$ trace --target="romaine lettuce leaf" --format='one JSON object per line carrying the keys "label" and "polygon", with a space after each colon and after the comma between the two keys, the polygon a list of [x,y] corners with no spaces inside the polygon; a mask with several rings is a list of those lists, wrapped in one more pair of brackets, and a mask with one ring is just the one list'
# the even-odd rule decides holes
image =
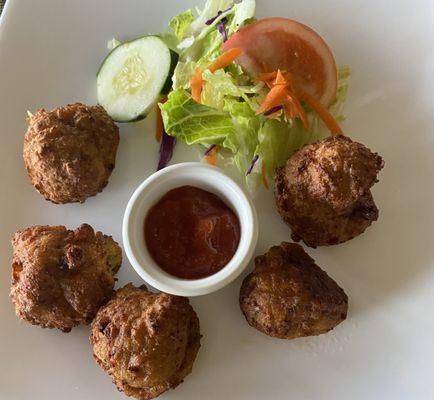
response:
{"label": "romaine lettuce leaf", "polygon": [[222,145],[224,148],[231,150],[233,157],[233,161],[238,170],[245,176],[247,170],[255,154],[255,151],[258,145],[258,131],[260,127],[260,117],[256,116],[252,109],[246,102],[242,102],[235,100],[226,100],[224,108],[231,116],[234,129],[228,133]]}
{"label": "romaine lettuce leaf", "polygon": [[234,129],[231,116],[229,114],[195,102],[188,93],[183,89],[179,89],[170,93],[167,101],[163,104],[159,104],[161,110],[164,126],[167,133],[180,139],[189,145],[196,144],[209,145],[222,143],[225,139]]}
{"label": "romaine lettuce leaf", "polygon": [[265,164],[266,171],[268,176],[272,177],[276,168],[279,166],[283,165],[289,156],[294,150],[294,142],[293,140],[296,135],[294,135],[290,127],[286,122],[275,119],[269,119],[264,122],[259,129],[258,136],[259,144],[255,152]]}

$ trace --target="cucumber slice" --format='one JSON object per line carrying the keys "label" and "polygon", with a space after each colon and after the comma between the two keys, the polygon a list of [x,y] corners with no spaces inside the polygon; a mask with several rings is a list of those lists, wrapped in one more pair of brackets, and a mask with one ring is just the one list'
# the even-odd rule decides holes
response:
{"label": "cucumber slice", "polygon": [[98,102],[115,121],[122,122],[134,121],[144,118],[163,95],[170,91],[172,84],[171,78],[179,56],[168,47],[158,36],[145,36],[119,45],[110,52],[101,65],[97,75],[97,94]]}

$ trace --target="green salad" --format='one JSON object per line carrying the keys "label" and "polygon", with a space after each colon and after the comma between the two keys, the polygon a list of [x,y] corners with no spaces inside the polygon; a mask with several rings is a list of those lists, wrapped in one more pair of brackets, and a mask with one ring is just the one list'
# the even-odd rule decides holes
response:
{"label": "green salad", "polygon": [[[107,75],[98,77],[98,100],[119,121],[133,121],[145,116],[158,101],[164,128],[161,145],[159,167],[164,167],[170,159],[176,140],[201,147],[205,160],[213,153],[213,163],[223,166],[234,165],[248,188],[253,191],[262,181],[265,185],[273,176],[277,167],[283,165],[289,156],[306,144],[327,136],[331,130],[329,120],[337,124],[343,120],[342,109],[347,96],[349,70],[347,66],[336,68],[332,54],[320,36],[302,24],[282,18],[255,19],[255,0],[207,0],[202,10],[188,10],[174,17],[169,23],[170,32],[140,38],[141,42],[113,43],[114,48],[100,68]],[[239,54],[233,61],[225,62],[229,51],[234,55],[234,48]],[[264,111],[268,104],[274,106]],[[119,86],[113,89],[113,81]]]}

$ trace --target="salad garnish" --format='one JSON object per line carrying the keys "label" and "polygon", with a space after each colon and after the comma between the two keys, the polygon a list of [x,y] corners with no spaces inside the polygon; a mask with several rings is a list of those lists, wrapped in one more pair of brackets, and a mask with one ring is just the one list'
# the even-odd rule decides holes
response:
{"label": "salad garnish", "polygon": [[264,73],[259,76],[259,80],[263,81],[271,89],[256,112],[257,115],[264,113],[278,106],[282,106],[285,117],[289,120],[296,118],[300,119],[305,129],[309,130],[309,123],[307,119],[306,114],[293,87],[289,73],[278,70],[277,72],[268,73]]}
{"label": "salad garnish", "polygon": [[217,165],[217,157],[218,149],[217,145],[211,145],[207,150],[205,153],[205,158],[208,164],[213,165]]}
{"label": "salad garnish", "polygon": [[339,135],[343,134],[342,130],[337,121],[333,116],[321,103],[308,93],[304,92],[300,94],[300,100],[304,100],[318,115],[330,131],[331,135]]}
{"label": "salad garnish", "polygon": [[268,116],[273,115],[282,110],[283,110],[283,105],[278,105],[276,106],[271,108],[267,111],[264,112],[264,116]]}
{"label": "salad garnish", "polygon": [[[237,48],[232,48],[218,57],[211,65],[206,68],[210,73],[214,73],[218,70],[222,69],[230,65],[236,58],[240,56],[241,50]],[[192,98],[196,101],[200,103],[203,86],[205,82],[203,78],[203,68],[198,68],[193,76],[190,81]]]}
{"label": "salad garnish", "polygon": [[163,129],[162,135],[159,152],[159,159],[157,169],[158,170],[165,168],[170,160],[171,160],[173,154],[173,150],[176,143],[176,139],[172,136],[169,136]]}
{"label": "salad garnish", "polygon": [[[343,120],[342,110],[347,96],[350,71],[347,66],[336,68],[334,57],[324,40],[310,28],[298,22],[283,18],[267,18],[259,20],[255,19],[255,0],[207,0],[202,10],[188,10],[174,17],[168,24],[172,32],[146,37],[134,42],[139,52],[148,47],[163,51],[163,42],[167,47],[156,65],[151,58],[140,64],[135,53],[125,44],[112,40],[114,49],[104,62],[110,69],[106,76],[101,76],[101,87],[106,88],[105,97],[118,113],[117,120],[131,121],[146,116],[151,105],[157,103],[162,116],[158,122],[156,136],[161,143],[159,167],[165,166],[170,159],[175,141],[168,141],[165,135],[189,145],[201,145],[208,149],[203,160],[224,167],[232,164],[239,172],[239,177],[252,192],[260,183],[268,187],[268,180],[274,176],[276,168],[280,166],[296,151],[306,144],[314,142],[331,134],[343,134],[340,124]],[[126,100],[119,101],[115,90],[109,92],[110,82],[104,79],[119,75],[130,92],[122,94]],[[135,70],[141,70],[143,85],[149,85],[149,94],[146,88],[135,89],[147,102],[143,106],[131,88]],[[148,74],[147,67],[162,84],[152,86],[145,78]],[[116,51],[122,46],[131,53]],[[116,59],[125,64],[116,66]],[[167,102],[160,101],[167,94]],[[165,87],[171,87],[168,94]]]}
{"label": "salad garnish", "polygon": [[[244,50],[246,41],[256,42],[254,37],[244,40],[244,33],[255,21],[255,0],[244,0],[239,2],[208,0],[194,20],[190,19],[182,34],[178,34],[180,59],[173,75],[173,88],[169,94],[167,103],[160,105],[167,133],[190,145],[199,144],[208,148],[212,145],[213,161],[220,165],[233,164],[239,171],[240,177],[251,191],[261,183],[268,187],[268,179],[273,177],[276,168],[284,163],[290,155],[305,144],[315,141],[332,133],[342,132],[338,125],[343,119],[341,112],[347,94],[349,67],[340,68],[337,77],[337,91],[331,104],[324,105],[300,88],[298,76],[294,78],[297,72],[285,68],[266,69],[256,74],[246,67],[244,61],[250,54]],[[227,38],[221,32],[220,24],[224,25]],[[177,21],[183,18],[181,13],[171,21]],[[204,160],[210,161],[207,155]]]}
{"label": "salad garnish", "polygon": [[212,145],[205,151],[204,156],[206,156],[217,147],[214,143],[213,145]]}
{"label": "salad garnish", "polygon": [[[171,159],[173,154],[173,150],[176,144],[176,139],[173,137],[168,135],[165,131],[160,109],[157,106],[156,125],[156,134],[155,136],[157,141],[160,142],[159,157],[157,166],[157,170],[163,169],[168,163]],[[162,101],[163,103],[168,99],[165,97],[163,97]]]}
{"label": "salad garnish", "polygon": [[252,171],[255,165],[259,158],[259,156],[257,155],[255,155],[246,173],[246,175],[249,175]]}
{"label": "salad garnish", "polygon": [[[205,22],[206,25],[211,25],[222,13],[226,13],[226,12],[231,10],[232,8],[232,6],[223,11],[218,11],[217,15],[214,17],[213,17]],[[226,23],[228,21],[224,19]]]}

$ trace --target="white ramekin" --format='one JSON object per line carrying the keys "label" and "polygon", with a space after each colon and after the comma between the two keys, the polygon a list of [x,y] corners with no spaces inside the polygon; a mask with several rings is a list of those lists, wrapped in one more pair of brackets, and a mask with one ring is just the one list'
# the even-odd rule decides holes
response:
{"label": "white ramekin", "polygon": [[[239,185],[217,168],[197,162],[191,162],[173,165],[156,172],[145,180],[136,190],[129,201],[123,218],[123,243],[126,254],[130,262],[138,274],[149,284],[157,289],[171,294],[187,296],[195,296],[207,294],[220,289],[228,284],[238,277],[251,260],[257,243],[258,233],[258,224],[256,211],[250,198]],[[216,194],[235,212],[240,222],[241,234],[239,245],[234,257],[222,270],[208,277],[194,280],[189,280],[178,278],[167,273],[160,268],[151,257],[145,245],[144,230],[144,220],[150,208],[165,194],[170,190],[185,185],[190,185],[198,187]]]}

